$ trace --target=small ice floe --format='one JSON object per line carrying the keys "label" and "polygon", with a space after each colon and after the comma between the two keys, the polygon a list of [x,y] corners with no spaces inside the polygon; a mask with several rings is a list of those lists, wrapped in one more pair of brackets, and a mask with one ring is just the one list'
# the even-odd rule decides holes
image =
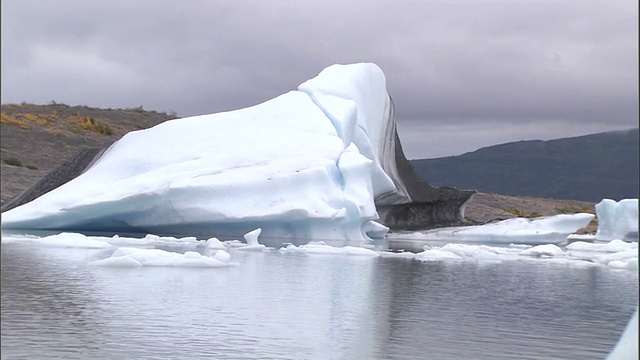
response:
{"label": "small ice floe", "polygon": [[79,233],[70,233],[64,232],[59,234],[47,236],[40,238],[33,239],[32,241],[44,247],[80,248],[81,249],[99,249],[112,247],[109,243],[105,241],[83,235]]}
{"label": "small ice floe", "polygon": [[246,243],[239,240],[227,240],[222,242],[229,248],[236,248],[248,245]]}
{"label": "small ice floe", "polygon": [[424,251],[416,254],[415,260],[426,261],[436,261],[457,260],[464,260],[464,258],[449,251],[444,250],[440,249],[429,249]]}
{"label": "small ice floe", "polygon": [[573,257],[578,258],[586,259],[595,263],[608,266],[613,269],[625,269],[634,270],[638,269],[638,243],[634,242],[625,242],[621,240],[613,240],[607,243],[597,243],[575,242],[567,245],[567,254]]}
{"label": "small ice floe", "polygon": [[570,234],[566,239],[568,243],[572,243],[576,241],[591,242],[595,241],[596,239],[595,234],[577,234],[573,233],[575,234]]}
{"label": "small ice floe", "polygon": [[566,246],[567,249],[573,251],[600,252],[604,252],[608,253],[617,252],[635,249],[638,249],[638,242],[627,242],[620,240],[615,239],[607,243],[591,243],[579,241],[578,242],[574,242]]}
{"label": "small ice floe", "polygon": [[620,268],[637,269],[638,265],[638,251],[633,249],[627,250],[595,257],[594,260],[595,262],[603,264],[613,268]]}
{"label": "small ice floe", "polygon": [[475,242],[497,244],[518,244],[537,245],[553,243],[558,244],[564,242],[569,235],[586,226],[594,218],[593,214],[580,213],[576,214],[563,214],[532,219],[520,218],[514,218],[482,225],[455,227],[433,229],[420,232],[406,233],[391,233],[388,237],[390,241],[409,239],[427,241]]}
{"label": "small ice floe", "polygon": [[267,248],[266,246],[258,242],[258,238],[262,230],[261,228],[258,228],[245,234],[244,237],[246,241],[246,245],[237,247],[236,250],[243,251],[256,251],[261,252],[266,250]]}
{"label": "small ice floe", "polygon": [[284,254],[290,253],[318,254],[341,255],[361,256],[376,257],[380,256],[379,252],[367,248],[350,246],[338,247],[334,247],[322,242],[312,242],[308,244],[297,246],[290,244],[278,250]]}
{"label": "small ice floe", "polygon": [[381,257],[400,258],[412,259],[416,257],[416,253],[401,251],[401,252],[381,251],[379,253]]}
{"label": "small ice floe", "polygon": [[562,257],[566,256],[565,252],[561,248],[556,245],[552,244],[543,244],[545,245],[540,245],[521,251],[520,255],[526,256],[539,257]]}
{"label": "small ice floe", "polygon": [[105,259],[90,262],[89,265],[95,266],[116,267],[217,267],[226,267],[235,266],[238,264],[230,262],[230,255],[222,250],[218,250],[213,257],[205,256],[193,251],[188,251],[183,254],[171,252],[159,249],[130,248],[124,247],[116,249],[110,257]]}
{"label": "small ice floe", "polygon": [[227,247],[225,243],[221,242],[218,238],[213,237],[206,240],[205,247],[205,248],[209,250],[226,250]]}
{"label": "small ice floe", "polygon": [[28,234],[6,234],[3,232],[0,237],[0,242],[3,243],[14,243],[27,241],[31,241],[39,239],[41,237],[37,236]]}

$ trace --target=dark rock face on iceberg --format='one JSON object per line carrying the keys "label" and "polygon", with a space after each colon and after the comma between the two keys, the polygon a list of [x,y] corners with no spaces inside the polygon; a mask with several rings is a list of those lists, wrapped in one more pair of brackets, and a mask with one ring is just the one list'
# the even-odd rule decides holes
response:
{"label": "dark rock face on iceberg", "polygon": [[29,202],[63,185],[83,173],[99,158],[106,148],[90,148],[79,151],[76,155],[48,174],[34,185],[2,205],[1,211],[4,212]]}
{"label": "dark rock face on iceberg", "polygon": [[[404,189],[409,200],[398,203],[389,203],[383,196],[376,199],[376,207],[380,217],[379,221],[393,230],[418,230],[461,225],[464,219],[464,207],[466,203],[476,191],[472,190],[458,190],[454,188],[444,187],[439,188],[431,186],[428,182],[417,173],[409,161],[405,157],[395,124],[393,101],[390,101],[388,120],[390,125],[387,136],[388,147],[394,152],[384,151],[386,156],[393,157],[395,169],[384,169],[387,173],[397,175],[392,177],[397,187]],[[390,162],[382,161],[383,167]]]}

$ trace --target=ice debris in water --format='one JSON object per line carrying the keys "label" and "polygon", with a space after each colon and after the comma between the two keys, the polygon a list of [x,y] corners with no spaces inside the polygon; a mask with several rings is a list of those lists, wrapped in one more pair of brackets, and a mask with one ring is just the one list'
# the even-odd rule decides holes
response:
{"label": "ice debris in water", "polygon": [[280,253],[287,254],[295,253],[314,254],[343,255],[379,257],[380,253],[376,251],[362,247],[347,246],[341,247],[334,247],[320,241],[321,242],[314,242],[304,245],[297,246],[290,244],[280,249]]}
{"label": "ice debris in water", "polygon": [[183,254],[157,249],[147,249],[123,247],[115,250],[111,256],[105,259],[98,260],[88,263],[94,266],[117,267],[216,267],[226,267],[238,265],[231,262],[229,254],[222,250],[218,250],[213,257],[205,256],[193,251],[188,251]]}
{"label": "ice debris in water", "polygon": [[262,230],[261,228],[258,228],[245,234],[244,237],[246,241],[246,245],[235,248],[240,251],[263,251],[267,249],[265,245],[259,243],[258,238]]}

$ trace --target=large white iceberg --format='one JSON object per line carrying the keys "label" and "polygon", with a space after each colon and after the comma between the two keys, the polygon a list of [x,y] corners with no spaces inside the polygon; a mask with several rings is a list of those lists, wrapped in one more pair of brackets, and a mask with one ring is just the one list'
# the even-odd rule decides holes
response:
{"label": "large white iceberg", "polygon": [[[263,238],[344,239],[358,241],[383,237],[387,229],[376,222],[380,217],[375,203],[387,205],[406,204],[412,201],[410,191],[401,179],[394,154],[399,150],[391,100],[386,90],[386,79],[380,68],[374,64],[335,65],[325,69],[315,78],[302,83],[298,89],[258,105],[234,111],[173,120],[148,129],[129,133],[110,147],[80,176],[30,202],[2,213],[2,227],[16,229],[69,229],[85,231],[144,232],[171,234],[214,234],[221,237],[238,235],[260,226]],[[468,198],[468,194],[459,198],[459,206]],[[431,187],[429,195],[441,200]]]}
{"label": "large white iceberg", "polygon": [[597,240],[602,240],[607,241],[617,239],[629,241],[633,240],[638,241],[638,199],[624,199],[617,202],[610,199],[604,199],[595,206],[598,223],[598,229],[595,236]]}

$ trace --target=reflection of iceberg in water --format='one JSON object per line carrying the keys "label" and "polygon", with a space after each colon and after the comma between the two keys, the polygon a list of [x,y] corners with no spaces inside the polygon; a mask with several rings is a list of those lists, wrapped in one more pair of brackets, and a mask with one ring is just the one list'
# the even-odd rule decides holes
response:
{"label": "reflection of iceberg in water", "polygon": [[[431,187],[417,176],[404,156],[396,131],[392,102],[386,90],[386,78],[375,64],[333,65],[292,91],[254,107],[228,112],[168,121],[150,129],[129,133],[93,160],[77,159],[70,167],[78,176],[56,189],[3,213],[1,227],[16,229],[69,229],[87,231],[134,232],[176,234],[204,234],[237,236],[257,227],[262,228],[263,238],[346,239],[357,241],[383,237],[386,230],[378,221],[392,228],[410,228],[454,225],[462,221],[460,208],[473,192]],[[27,194],[6,209],[32,199]],[[72,177],[62,169],[56,173],[58,177]],[[46,185],[40,184],[34,193],[40,194]]]}

